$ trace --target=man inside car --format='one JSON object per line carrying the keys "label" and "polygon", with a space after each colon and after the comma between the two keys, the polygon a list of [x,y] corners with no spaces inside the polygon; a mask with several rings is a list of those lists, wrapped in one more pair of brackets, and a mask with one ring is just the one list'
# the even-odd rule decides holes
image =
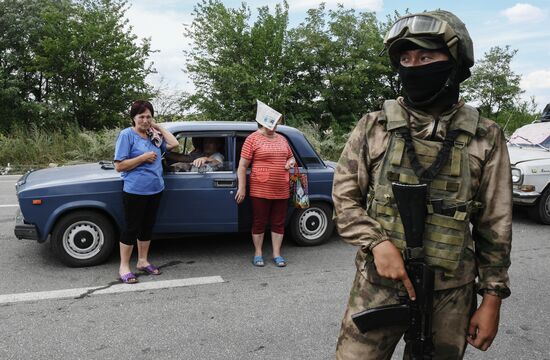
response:
{"label": "man inside car", "polygon": [[[224,156],[221,152],[223,148],[224,142],[223,138],[217,137],[209,137],[205,138],[194,138],[193,143],[195,147],[189,154],[170,153],[165,156],[170,161],[175,162],[170,165],[170,168],[174,171],[189,171],[193,172],[214,171],[219,170],[223,164],[224,160]],[[203,141],[195,141],[199,139]]]}

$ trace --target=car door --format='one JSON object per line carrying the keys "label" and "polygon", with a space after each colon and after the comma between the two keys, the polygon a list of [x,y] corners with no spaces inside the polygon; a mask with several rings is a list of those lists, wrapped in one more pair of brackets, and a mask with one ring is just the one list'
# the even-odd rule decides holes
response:
{"label": "car door", "polygon": [[[249,186],[250,174],[251,170],[249,166],[246,173],[246,180],[247,184],[246,195],[247,195],[243,201],[238,207],[238,232],[250,232],[252,225],[252,205],[250,200],[249,191]],[[234,137],[235,147],[235,160],[236,168],[238,168],[242,147],[246,139],[250,134],[250,132],[237,132]]]}
{"label": "car door", "polygon": [[233,156],[234,140],[230,133],[183,133],[177,135],[181,151],[190,153],[192,140],[208,137],[222,137],[224,142],[223,147],[224,160],[223,165],[215,170],[209,169],[194,169],[173,171],[173,166],[164,174],[165,188],[157,218],[155,233],[199,233],[236,232],[238,228],[238,210],[235,198],[237,187],[237,177]]}

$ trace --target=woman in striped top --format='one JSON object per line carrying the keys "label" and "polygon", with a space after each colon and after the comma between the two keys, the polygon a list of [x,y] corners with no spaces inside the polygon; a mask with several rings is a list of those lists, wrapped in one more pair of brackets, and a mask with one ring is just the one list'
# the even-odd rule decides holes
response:
{"label": "woman in striped top", "polygon": [[289,188],[289,170],[295,166],[295,160],[291,149],[285,137],[275,132],[276,126],[272,130],[259,124],[259,129],[247,137],[243,145],[238,170],[238,190],[235,198],[239,204],[243,201],[246,195],[246,170],[252,163],[252,168],[250,176],[250,194],[253,211],[253,217],[252,236],[255,249],[255,254],[253,262],[254,266],[264,266],[262,250],[265,228],[269,221],[271,227],[273,260],[277,266],[282,267],[286,266],[286,261],[281,255],[281,248],[284,232],[284,227],[290,193]]}

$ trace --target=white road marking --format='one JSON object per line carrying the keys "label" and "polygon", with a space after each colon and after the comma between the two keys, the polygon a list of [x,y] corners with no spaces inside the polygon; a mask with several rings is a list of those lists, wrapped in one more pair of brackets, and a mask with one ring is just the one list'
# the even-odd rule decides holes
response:
{"label": "white road marking", "polygon": [[0,208],[9,207],[17,207],[20,205],[14,204],[8,204],[6,205],[0,205]]}
{"label": "white road marking", "polygon": [[210,284],[221,283],[225,282],[221,276],[212,276],[208,277],[201,277],[180,279],[159,281],[154,281],[140,282],[136,284],[118,284],[107,287],[103,286],[59,290],[11,294],[0,295],[0,304],[15,303],[31,301],[71,298],[75,298],[83,296],[92,296],[104,294],[112,294],[150,290],[190,286]]}

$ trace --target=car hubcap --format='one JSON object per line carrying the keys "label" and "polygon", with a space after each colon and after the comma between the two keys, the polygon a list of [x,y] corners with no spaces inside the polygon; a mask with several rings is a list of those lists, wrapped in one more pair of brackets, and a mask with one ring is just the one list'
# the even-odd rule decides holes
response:
{"label": "car hubcap", "polygon": [[312,240],[318,239],[320,237],[324,234],[327,228],[328,224],[328,220],[325,214],[321,209],[317,208],[310,208],[305,211],[301,214],[299,221],[299,226],[300,232],[305,239]]}
{"label": "car hubcap", "polygon": [[97,255],[101,249],[104,243],[104,236],[100,227],[93,223],[88,221],[79,221],[68,227],[63,236],[63,248],[67,254],[74,258],[83,260],[85,259],[89,259]]}

